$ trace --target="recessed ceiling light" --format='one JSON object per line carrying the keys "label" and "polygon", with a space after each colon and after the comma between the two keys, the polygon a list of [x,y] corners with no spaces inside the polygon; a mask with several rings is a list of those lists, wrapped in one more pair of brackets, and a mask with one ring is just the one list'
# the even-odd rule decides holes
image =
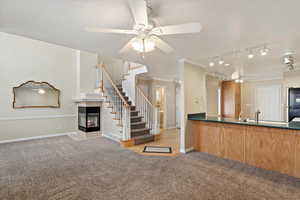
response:
{"label": "recessed ceiling light", "polygon": [[216,64],[214,62],[210,62],[209,65],[211,67],[212,67]]}
{"label": "recessed ceiling light", "polygon": [[228,63],[226,63],[225,66],[227,66],[227,67],[231,65]]}
{"label": "recessed ceiling light", "polygon": [[224,60],[222,59],[220,59],[219,62],[220,65],[223,65],[224,64]]}

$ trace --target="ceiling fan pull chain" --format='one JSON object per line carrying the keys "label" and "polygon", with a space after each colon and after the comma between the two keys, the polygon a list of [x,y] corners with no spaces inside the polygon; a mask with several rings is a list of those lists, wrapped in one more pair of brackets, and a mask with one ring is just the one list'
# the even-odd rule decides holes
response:
{"label": "ceiling fan pull chain", "polygon": [[142,39],[143,47],[143,55],[146,51],[145,42],[145,39]]}

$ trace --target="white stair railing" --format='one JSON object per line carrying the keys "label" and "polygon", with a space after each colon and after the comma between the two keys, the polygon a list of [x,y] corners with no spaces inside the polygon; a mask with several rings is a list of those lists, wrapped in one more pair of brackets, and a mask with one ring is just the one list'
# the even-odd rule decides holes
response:
{"label": "white stair railing", "polygon": [[100,88],[107,99],[109,103],[112,110],[112,114],[116,115],[115,116],[114,120],[118,120],[119,121],[119,125],[123,127],[122,132],[122,140],[126,141],[130,139],[131,137],[131,106],[129,105],[120,91],[113,81],[110,75],[106,69],[105,65],[102,63],[98,65],[98,66],[100,70],[101,78],[100,84]]}
{"label": "white stair railing", "polygon": [[155,135],[160,133],[160,128],[159,126],[160,122],[159,113],[159,109],[158,107],[153,105],[143,92],[138,86],[136,86],[135,99],[135,105],[137,109],[138,110],[139,110],[141,115],[143,116],[146,123],[146,127],[151,129],[151,134]]}

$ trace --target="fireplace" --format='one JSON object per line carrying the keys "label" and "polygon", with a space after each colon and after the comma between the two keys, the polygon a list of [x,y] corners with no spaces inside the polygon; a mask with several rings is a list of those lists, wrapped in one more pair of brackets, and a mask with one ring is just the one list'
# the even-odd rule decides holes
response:
{"label": "fireplace", "polygon": [[79,130],[86,132],[91,132],[100,131],[100,107],[78,107],[78,126]]}

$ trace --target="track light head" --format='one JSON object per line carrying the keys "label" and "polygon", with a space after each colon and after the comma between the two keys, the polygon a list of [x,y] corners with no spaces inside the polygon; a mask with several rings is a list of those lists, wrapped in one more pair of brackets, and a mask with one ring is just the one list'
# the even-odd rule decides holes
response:
{"label": "track light head", "polygon": [[224,60],[221,58],[218,63],[220,64],[218,65],[223,65],[224,64]]}
{"label": "track light head", "polygon": [[248,59],[250,59],[254,58],[254,54],[252,52],[248,54]]}
{"label": "track light head", "polygon": [[264,48],[260,50],[261,57],[262,56],[266,56],[268,54],[269,50],[269,48],[268,50],[265,46]]}

